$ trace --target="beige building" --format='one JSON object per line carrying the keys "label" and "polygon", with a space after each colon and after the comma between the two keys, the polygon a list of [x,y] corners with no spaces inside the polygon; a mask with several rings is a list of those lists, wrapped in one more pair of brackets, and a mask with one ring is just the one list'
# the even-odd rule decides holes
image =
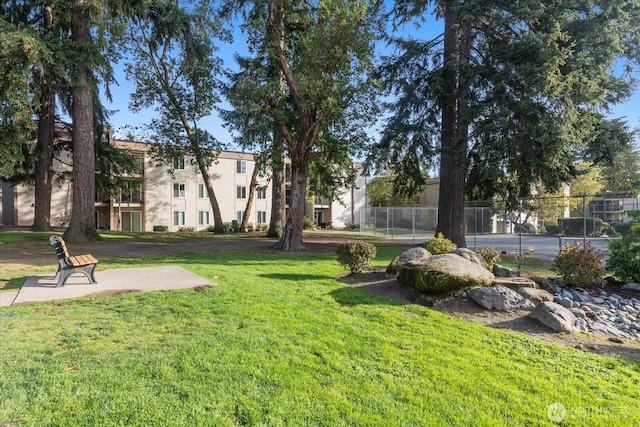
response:
{"label": "beige building", "polygon": [[[176,231],[182,227],[189,227],[201,232],[214,225],[213,213],[202,177],[189,157],[179,159],[172,165],[156,165],[151,159],[148,145],[134,142],[114,141],[114,145],[138,157],[139,161],[138,172],[126,178],[138,183],[134,190],[113,195],[96,194],[95,215],[96,228],[102,230],[137,231],[153,231],[154,226],[166,226],[171,231]],[[224,222],[241,221],[247,203],[255,161],[252,154],[226,151],[220,153],[217,161],[208,168]],[[342,227],[355,221],[354,217],[360,207],[364,205],[365,195],[364,177],[360,181],[354,188],[344,191],[339,200],[331,201],[316,198],[315,203],[307,205],[307,215],[315,220],[318,225]],[[11,187],[7,182],[0,185],[0,225],[19,226],[32,226],[34,219],[34,189],[24,186]],[[249,224],[268,224],[271,212],[271,186],[268,178],[259,178],[249,216]],[[61,185],[55,185],[52,192],[51,223],[55,226],[65,226],[70,216],[72,197],[72,183],[66,182]],[[53,169],[59,172],[70,169],[65,163],[56,162]]]}

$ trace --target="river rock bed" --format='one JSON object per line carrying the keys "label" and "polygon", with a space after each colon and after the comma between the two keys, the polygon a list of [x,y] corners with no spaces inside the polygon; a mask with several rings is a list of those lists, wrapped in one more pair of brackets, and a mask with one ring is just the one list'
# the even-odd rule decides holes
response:
{"label": "river rock bed", "polygon": [[626,298],[614,293],[609,294],[603,290],[595,290],[589,291],[579,288],[568,288],[554,278],[550,278],[549,282],[554,291],[554,302],[569,309],[577,318],[580,331],[599,333],[609,335],[623,339],[640,339],[640,300],[634,297]]}

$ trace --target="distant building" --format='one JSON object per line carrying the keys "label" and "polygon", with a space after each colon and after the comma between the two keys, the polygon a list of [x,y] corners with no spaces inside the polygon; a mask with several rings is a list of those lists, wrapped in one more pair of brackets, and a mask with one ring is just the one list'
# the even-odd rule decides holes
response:
{"label": "distant building", "polygon": [[[203,179],[188,157],[176,160],[173,165],[156,165],[150,158],[150,145],[124,141],[113,141],[114,146],[127,151],[138,158],[138,171],[127,178],[138,183],[134,190],[112,195],[96,192],[95,211],[95,227],[100,230],[139,231],[152,231],[154,226],[166,226],[171,231],[176,231],[181,227],[192,227],[196,230],[202,231],[213,225],[213,214]],[[224,151],[219,154],[217,162],[208,168],[224,222],[241,221],[247,203],[255,160],[252,154]],[[360,177],[358,183],[353,188],[344,190],[338,200],[324,200],[316,198],[315,203],[307,205],[307,215],[320,225],[341,228],[353,222],[359,206],[364,206],[364,178]],[[12,186],[4,181],[0,187],[0,225],[17,226],[32,226],[34,219],[34,190],[24,185]],[[71,209],[73,187],[70,181],[60,185],[55,184],[52,191],[51,222],[53,226],[63,226],[68,221]],[[265,179],[258,180],[248,222],[255,224],[268,224],[271,213],[271,183]],[[71,169],[66,163],[55,161],[53,169],[59,172]]]}

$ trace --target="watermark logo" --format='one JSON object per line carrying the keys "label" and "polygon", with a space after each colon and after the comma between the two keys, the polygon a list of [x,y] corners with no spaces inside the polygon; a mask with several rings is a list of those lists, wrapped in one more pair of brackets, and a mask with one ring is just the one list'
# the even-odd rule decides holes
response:
{"label": "watermark logo", "polygon": [[563,421],[566,417],[567,413],[565,406],[560,403],[553,403],[548,406],[547,410],[547,414],[549,418],[552,422],[559,423]]}

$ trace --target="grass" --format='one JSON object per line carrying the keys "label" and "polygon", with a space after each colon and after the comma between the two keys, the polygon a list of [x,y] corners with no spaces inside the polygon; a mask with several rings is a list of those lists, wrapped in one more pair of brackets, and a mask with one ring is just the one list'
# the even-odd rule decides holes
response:
{"label": "grass", "polygon": [[[7,307],[0,309],[0,426],[87,425],[338,426],[503,426],[554,425],[547,413],[550,404],[561,403],[567,412],[562,425],[591,426],[640,425],[640,414],[637,410],[637,390],[640,383],[640,365],[546,344],[513,334],[461,321],[417,305],[403,304],[372,296],[335,281],[334,276],[343,272],[332,254],[220,251],[144,257],[131,261],[101,259],[101,268],[178,264],[220,284],[197,293],[190,289]],[[385,266],[399,250],[379,245],[375,266]]]}

